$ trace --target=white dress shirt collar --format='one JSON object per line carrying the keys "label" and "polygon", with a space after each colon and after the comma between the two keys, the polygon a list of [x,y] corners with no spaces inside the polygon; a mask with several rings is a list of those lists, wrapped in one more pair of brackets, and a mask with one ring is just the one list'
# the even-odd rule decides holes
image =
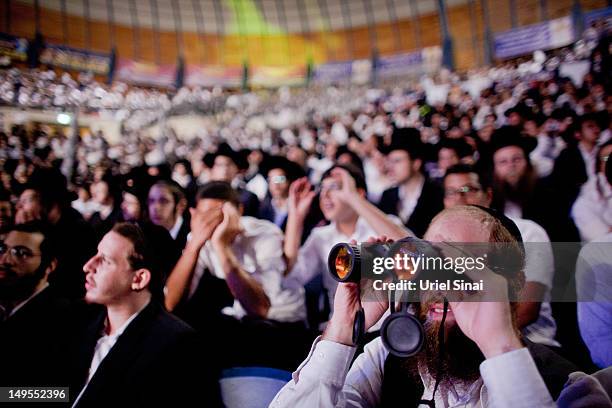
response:
{"label": "white dress shirt collar", "polygon": [[177,240],[176,239],[184,221],[183,217],[179,216],[176,220],[174,226],[171,228],[169,232],[173,240]]}
{"label": "white dress shirt collar", "polygon": [[109,322],[107,317],[100,334],[101,335],[96,344],[92,361],[90,367],[87,380],[72,406],[74,408],[78,403],[83,394],[87,388],[91,380],[102,362],[115,345],[119,338],[124,332],[130,324],[150,302],[148,302],[139,310],[130,316],[118,330],[116,330],[114,334],[110,335],[106,334]]}

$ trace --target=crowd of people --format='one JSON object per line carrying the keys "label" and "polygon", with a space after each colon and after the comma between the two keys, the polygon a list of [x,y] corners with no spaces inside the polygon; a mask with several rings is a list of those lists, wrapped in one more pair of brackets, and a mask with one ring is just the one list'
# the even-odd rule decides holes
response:
{"label": "crowd of people", "polygon": [[[162,92],[130,89],[121,84],[103,86],[84,74],[76,82],[67,74],[57,78],[53,71],[6,70],[0,77],[0,97],[4,104],[29,107],[70,107],[165,111],[180,105],[223,100],[223,106],[194,139],[168,131],[158,139],[144,137],[136,128],[126,129],[122,141],[111,146],[100,132],[77,139],[20,124],[0,136],[0,385],[69,385],[71,406],[154,406],[222,405],[218,382],[221,370],[239,366],[264,366],[295,372],[271,404],[275,406],[387,406],[402,398],[414,405],[455,406],[586,406],[585,399],[608,407],[610,372],[585,375],[612,366],[610,253],[597,246],[612,242],[612,151],[609,35],[596,42],[580,44],[570,56],[583,55],[588,69],[564,77],[559,56],[540,56],[519,66],[483,70],[464,78],[449,72],[404,89],[318,88],[261,95],[180,89],[172,99]],[[367,344],[355,344],[352,334],[354,313],[359,309],[359,285],[336,282],[328,271],[328,253],[336,243],[396,240],[409,236],[436,242],[524,242],[524,267],[504,277],[491,272],[485,279],[502,292],[518,287],[518,301],[443,304],[439,298],[414,304],[412,311],[427,328],[425,348],[414,358],[401,359],[389,354],[378,335],[389,306],[383,302],[363,302]],[[571,265],[553,249],[556,242],[582,243],[584,248]],[[598,302],[555,302],[555,293],[572,288]],[[604,259],[594,267],[573,271],[580,256]]]}

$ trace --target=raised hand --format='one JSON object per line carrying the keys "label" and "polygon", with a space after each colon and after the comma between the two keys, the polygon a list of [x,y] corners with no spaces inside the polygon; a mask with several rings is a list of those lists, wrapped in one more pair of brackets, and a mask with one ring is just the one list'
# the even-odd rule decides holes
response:
{"label": "raised hand", "polygon": [[[517,330],[513,325],[508,294],[508,283],[505,277],[496,273],[486,267],[478,270],[466,270],[464,274],[474,282],[483,280],[483,291],[461,292],[462,299],[458,300],[456,291],[449,298],[449,304],[456,322],[465,335],[476,343],[487,359],[509,351],[523,347],[519,339]],[[466,256],[465,252],[450,244],[444,243],[440,247],[445,256]]]}
{"label": "raised hand", "polygon": [[312,190],[312,186],[306,177],[304,177],[295,181],[290,185],[288,201],[288,212],[299,217],[299,218],[304,219],[309,211],[313,200],[316,194],[316,192]]}
{"label": "raised hand", "polygon": [[192,245],[199,250],[212,236],[215,229],[219,226],[223,219],[222,207],[220,206],[204,213],[200,212],[192,208],[190,209],[191,219],[190,225],[191,227],[191,238],[188,245]]}
{"label": "raised hand", "polygon": [[[388,299],[384,297],[380,299],[370,299],[362,303],[360,285],[357,283],[346,282],[348,283],[339,283],[334,298],[334,311],[329,323],[323,335],[323,339],[333,341],[347,345],[353,345],[353,324],[356,313],[363,307],[365,315],[365,330],[367,330],[380,320],[388,307]],[[371,237],[366,241],[369,243],[376,243],[391,242],[384,237],[376,238]],[[356,240],[352,240],[350,244],[357,244]]]}
{"label": "raised hand", "polygon": [[341,190],[336,191],[332,191],[331,194],[335,195],[337,199],[350,205],[354,200],[355,195],[357,194],[357,189],[355,181],[351,176],[348,171],[342,168],[338,167],[332,170],[331,175],[340,179],[342,184]]}
{"label": "raised hand", "polygon": [[222,209],[223,220],[214,231],[211,238],[214,245],[223,246],[223,247],[231,245],[234,240],[243,230],[242,226],[240,224],[240,214],[237,208],[228,202],[224,202]]}

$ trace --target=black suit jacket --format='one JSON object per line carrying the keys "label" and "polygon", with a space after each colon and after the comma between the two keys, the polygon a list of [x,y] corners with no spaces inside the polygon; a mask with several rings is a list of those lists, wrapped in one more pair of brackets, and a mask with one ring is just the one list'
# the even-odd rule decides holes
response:
{"label": "black suit jacket", "polygon": [[555,161],[553,171],[550,176],[550,182],[552,189],[553,196],[556,202],[556,206],[565,214],[569,215],[572,206],[580,192],[582,185],[588,181],[588,175],[586,165],[579,148],[578,145],[573,145],[564,149],[559,155]]}
{"label": "black suit jacket", "polygon": [[97,243],[96,236],[93,229],[74,208],[66,208],[63,212],[59,221],[55,226],[55,241],[57,244],[57,251],[58,265],[56,269],[49,277],[49,282],[54,286],[58,293],[71,299],[81,299],[85,292],[84,288],[85,276],[82,269],[84,265],[96,252]]}
{"label": "black suit jacket", "polygon": [[[426,180],[416,206],[408,220],[402,220],[409,229],[418,237],[422,237],[427,229],[431,221],[443,208],[443,194],[441,188],[432,182]],[[384,191],[379,202],[378,206],[383,212],[397,216],[400,204],[399,193],[399,187],[393,187]]]}
{"label": "black suit jacket", "polygon": [[[193,329],[181,320],[165,311],[157,302],[150,302],[128,326],[104,359],[91,379],[77,405],[80,408],[122,406],[130,407],[177,406],[220,406],[220,401],[216,370],[203,359],[203,346]],[[104,325],[106,311],[102,311],[77,341],[71,361],[71,377],[70,399],[74,402],[84,386],[93,357],[96,344]]]}
{"label": "black suit jacket", "polygon": [[65,375],[61,368],[65,366],[67,354],[66,346],[68,335],[74,324],[76,314],[72,305],[64,298],[59,297],[51,287],[47,287],[24,305],[5,321],[0,323],[0,386],[67,386]]}

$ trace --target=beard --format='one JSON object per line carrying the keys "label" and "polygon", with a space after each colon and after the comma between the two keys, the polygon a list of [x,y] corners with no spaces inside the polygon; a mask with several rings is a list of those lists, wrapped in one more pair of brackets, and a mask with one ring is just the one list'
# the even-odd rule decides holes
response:
{"label": "beard", "polygon": [[0,279],[0,300],[12,302],[13,301],[21,301],[26,299],[31,296],[38,285],[45,275],[46,267],[48,266],[42,264],[32,273],[20,276],[12,269],[9,267],[0,266],[0,267],[6,274],[5,278]]}
{"label": "beard", "polygon": [[[427,314],[431,303],[416,306],[416,313],[425,330],[425,340],[423,349],[416,355],[417,364],[412,366],[412,370],[418,370],[425,371],[440,382],[440,386],[444,388],[451,386],[463,385],[468,386],[480,377],[479,365],[486,359],[477,345],[464,334],[456,323],[449,326],[447,322],[444,338],[444,351],[438,337],[441,322],[428,318]],[[413,375],[418,374],[413,371]]]}
{"label": "beard", "polygon": [[532,196],[536,187],[537,175],[530,165],[518,180],[516,184],[512,184],[504,180],[494,177],[494,187],[495,193],[505,201],[510,201],[521,205],[524,205]]}

